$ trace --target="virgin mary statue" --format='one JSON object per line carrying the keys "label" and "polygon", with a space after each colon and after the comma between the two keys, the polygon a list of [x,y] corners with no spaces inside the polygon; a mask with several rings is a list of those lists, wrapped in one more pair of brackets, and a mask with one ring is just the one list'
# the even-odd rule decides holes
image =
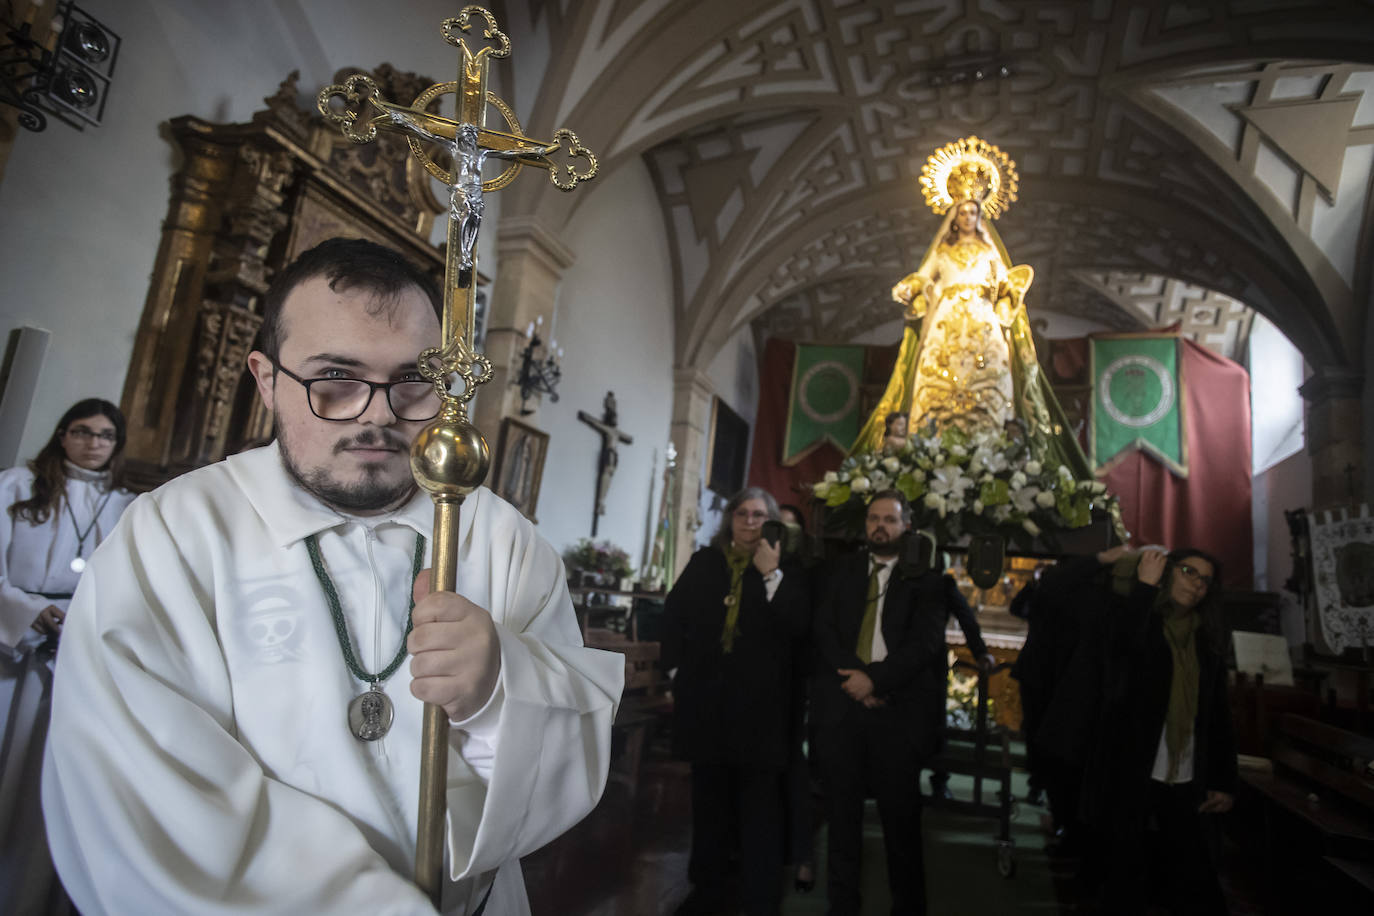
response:
{"label": "virgin mary statue", "polygon": [[909,414],[912,434],[934,427],[937,434],[954,427],[967,434],[986,432],[1024,436],[1035,459],[1065,465],[1080,479],[1092,479],[1090,468],[1039,365],[1024,302],[1034,274],[1030,265],[1013,265],[992,223],[1016,198],[1017,176],[1013,162],[1000,149],[973,136],[946,145],[927,160],[921,179],[926,202],[944,218],[918,269],[892,288],[893,299],[904,307],[905,327],[897,361],[883,397],[861,431],[850,454],[882,450],[886,418],[893,414]]}

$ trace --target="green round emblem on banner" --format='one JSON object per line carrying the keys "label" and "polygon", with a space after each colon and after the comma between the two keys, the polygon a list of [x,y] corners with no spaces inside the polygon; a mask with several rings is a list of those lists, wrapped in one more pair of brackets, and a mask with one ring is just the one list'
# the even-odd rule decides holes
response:
{"label": "green round emblem on banner", "polygon": [[1121,425],[1133,428],[1143,428],[1153,425],[1165,417],[1174,406],[1176,392],[1171,373],[1159,360],[1138,354],[1119,357],[1107,366],[1098,383],[1098,395],[1103,408],[1111,418]]}
{"label": "green round emblem on banner", "polygon": [[854,409],[857,404],[859,389],[858,380],[851,368],[837,361],[830,360],[815,363],[804,372],[798,386],[799,406],[806,415],[816,423],[827,424],[841,419]]}

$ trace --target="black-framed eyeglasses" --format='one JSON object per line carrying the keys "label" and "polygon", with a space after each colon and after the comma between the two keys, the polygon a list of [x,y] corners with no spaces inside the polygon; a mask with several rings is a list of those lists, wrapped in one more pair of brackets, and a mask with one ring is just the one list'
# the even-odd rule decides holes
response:
{"label": "black-framed eyeglasses", "polygon": [[367,410],[376,391],[382,390],[394,415],[402,421],[427,421],[438,415],[443,403],[431,382],[424,380],[409,380],[390,382],[374,382],[362,379],[334,378],[303,378],[283,366],[275,359],[270,359],[274,367],[305,388],[309,405],[315,416],[326,421],[349,421],[362,416]]}
{"label": "black-framed eyeglasses", "polygon": [[1204,574],[1197,568],[1188,564],[1178,564],[1178,569],[1190,578],[1201,582],[1206,586],[1210,588],[1214,581],[1213,576]]}
{"label": "black-framed eyeglasses", "polygon": [[117,442],[118,436],[114,430],[95,431],[85,426],[73,426],[66,430],[67,434],[82,441],[94,439],[104,444],[113,444]]}

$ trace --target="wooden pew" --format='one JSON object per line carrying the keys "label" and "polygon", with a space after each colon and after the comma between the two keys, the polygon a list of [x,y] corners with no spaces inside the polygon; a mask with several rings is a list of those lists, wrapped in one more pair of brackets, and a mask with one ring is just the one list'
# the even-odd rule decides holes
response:
{"label": "wooden pew", "polygon": [[1278,721],[1272,758],[1272,772],[1242,770],[1242,803],[1238,807],[1238,839],[1262,857],[1268,874],[1278,883],[1277,891],[1289,906],[1307,906],[1316,901],[1343,901],[1367,913],[1374,904],[1374,770],[1374,739],[1293,714],[1284,714]]}
{"label": "wooden pew", "polygon": [[664,715],[671,713],[672,703],[667,691],[668,683],[658,665],[662,645],[657,642],[634,642],[617,633],[593,628],[588,631],[587,646],[618,652],[625,656],[625,689],[612,727],[613,753],[609,781],[624,785],[632,799],[636,795],[644,749],[651,732]]}

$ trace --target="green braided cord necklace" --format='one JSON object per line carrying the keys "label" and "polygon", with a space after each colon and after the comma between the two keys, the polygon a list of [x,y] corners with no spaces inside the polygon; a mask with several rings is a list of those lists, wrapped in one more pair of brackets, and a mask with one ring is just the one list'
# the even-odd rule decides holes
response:
{"label": "green braided cord necklace", "polygon": [[316,537],[313,533],[305,538],[306,547],[315,573],[325,595],[332,617],[336,633],[347,667],[354,677],[370,684],[369,689],[352,700],[348,708],[348,723],[353,734],[361,740],[377,740],[388,732],[394,718],[394,710],[390,700],[380,687],[398,668],[407,655],[407,640],[413,626],[414,584],[422,567],[424,558],[425,538],[417,533],[413,560],[411,597],[409,601],[406,625],[395,657],[383,670],[372,675],[363,669],[354,652],[337,591],[325,568]]}

